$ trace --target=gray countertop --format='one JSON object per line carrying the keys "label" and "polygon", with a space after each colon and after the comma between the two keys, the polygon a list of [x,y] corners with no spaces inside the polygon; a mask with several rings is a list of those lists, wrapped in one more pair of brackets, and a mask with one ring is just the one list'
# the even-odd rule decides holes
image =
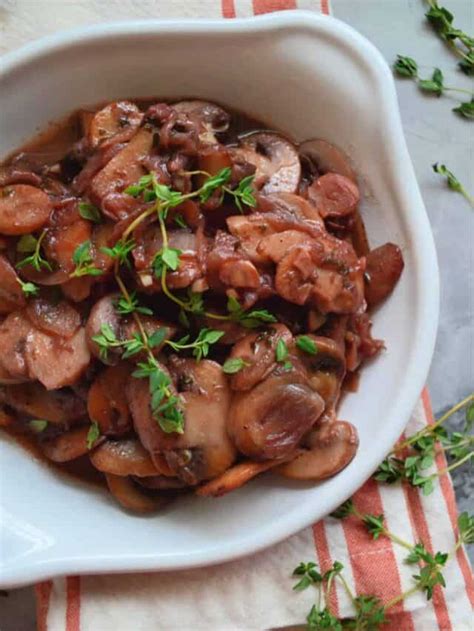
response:
{"label": "gray countertop", "polygon": [[[450,111],[455,105],[451,98],[423,96],[412,82],[399,80],[397,87],[404,128],[410,152],[434,233],[438,254],[441,279],[441,310],[437,344],[428,381],[435,415],[440,414],[474,390],[474,211],[463,197],[447,188],[445,182],[433,173],[431,166],[434,162],[445,163],[474,195],[474,123],[463,120]],[[456,58],[433,34],[423,18],[424,8],[422,0],[333,0],[334,14],[360,31],[380,49],[390,64],[398,53],[411,56],[420,64],[422,73],[428,75],[433,65],[440,66],[446,78],[446,84],[472,89],[472,81],[455,70]],[[0,596],[0,631],[31,631],[35,630],[33,593],[31,587],[9,592],[8,598]],[[474,510],[474,475],[465,468],[453,476],[459,510]],[[445,4],[455,13],[457,23],[468,33],[474,33],[474,2],[470,0],[445,0]],[[15,1],[0,0],[0,14],[15,19]],[[462,424],[462,416],[458,416],[450,423],[454,428]],[[36,0],[47,6],[52,4],[44,0]]]}

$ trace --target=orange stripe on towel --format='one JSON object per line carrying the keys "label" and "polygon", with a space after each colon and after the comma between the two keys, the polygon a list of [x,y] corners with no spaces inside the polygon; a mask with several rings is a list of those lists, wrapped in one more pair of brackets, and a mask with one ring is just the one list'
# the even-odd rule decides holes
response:
{"label": "orange stripe on towel", "polygon": [[297,9],[296,0],[253,0],[253,7],[254,15],[258,15],[282,10],[288,10]]}
{"label": "orange stripe on towel", "polygon": [[[357,594],[374,594],[383,602],[387,602],[396,597],[402,592],[401,582],[396,558],[393,549],[393,544],[388,538],[382,537],[374,541],[364,525],[353,518],[342,522],[350,557]],[[354,505],[359,512],[378,515],[383,514],[383,505],[377,482],[370,478],[353,496]],[[410,614],[403,615],[403,631],[414,631],[414,624]],[[393,614],[397,614],[398,629],[400,629],[401,615],[403,611],[403,603],[401,602],[393,607]]]}
{"label": "orange stripe on towel", "polygon": [[321,11],[324,15],[328,15],[330,14],[329,7],[329,0],[321,0]]}
{"label": "orange stripe on towel", "polygon": [[[332,568],[333,564],[328,543],[325,526],[323,521],[319,521],[318,523],[314,524],[312,528],[316,551],[319,562],[321,572],[324,573]],[[332,588],[329,597],[329,606],[331,613],[337,617],[339,616],[339,607],[336,589]]]}
{"label": "orange stripe on towel", "polygon": [[[433,555],[433,550],[430,532],[424,511],[422,505],[418,489],[414,487],[404,484],[403,487],[413,530],[416,536],[417,541],[422,541],[428,551]],[[441,587],[438,585],[434,587],[433,596],[433,604],[439,628],[443,631],[452,631],[452,627],[444,594]]]}
{"label": "orange stripe on towel", "polygon": [[222,0],[222,14],[224,18],[235,18],[236,14],[234,0]]}
{"label": "orange stripe on towel", "polygon": [[47,631],[47,620],[49,609],[50,599],[52,588],[52,581],[49,580],[38,583],[35,587],[36,605],[36,613],[37,631]]}
{"label": "orange stripe on towel", "polygon": [[80,631],[80,596],[81,598],[80,589],[80,577],[76,576],[66,577],[66,624],[65,631]]}

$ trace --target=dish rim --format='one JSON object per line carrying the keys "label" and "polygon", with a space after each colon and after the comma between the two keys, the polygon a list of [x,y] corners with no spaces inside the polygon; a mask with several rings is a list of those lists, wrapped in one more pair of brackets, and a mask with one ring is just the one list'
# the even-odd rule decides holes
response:
{"label": "dish rim", "polygon": [[[310,32],[332,38],[349,54],[356,55],[374,75],[378,90],[378,98],[385,114],[386,126],[385,134],[398,165],[398,173],[394,178],[398,188],[409,184],[410,191],[405,193],[413,202],[409,213],[402,210],[401,215],[406,220],[412,239],[415,263],[413,271],[423,292],[419,297],[419,321],[425,323],[414,334],[412,355],[417,360],[406,367],[403,391],[388,416],[386,433],[377,454],[386,453],[397,440],[415,406],[426,380],[434,350],[439,312],[439,274],[435,246],[428,218],[419,190],[402,127],[393,77],[380,52],[364,37],[351,27],[335,18],[301,10],[280,12],[249,18],[227,20],[223,19],[141,20],[110,22],[63,31],[42,38],[0,57],[0,80],[20,70],[26,64],[77,46],[112,41],[117,38],[156,35],[189,35],[195,33],[211,36],[222,34],[236,36],[260,32]],[[247,539],[244,546],[238,542],[219,544],[211,553],[198,551],[181,556],[179,552],[168,555],[138,554],[131,552],[119,555],[83,555],[79,558],[72,553],[48,559],[16,563],[1,570],[0,586],[18,586],[56,575],[112,572],[165,571],[202,567],[236,559],[257,552],[278,542],[314,523],[317,507],[301,505],[301,511],[265,528]],[[349,486],[334,495],[331,511],[358,489],[378,466],[381,456],[368,456],[356,470]],[[386,168],[393,170],[393,164]]]}

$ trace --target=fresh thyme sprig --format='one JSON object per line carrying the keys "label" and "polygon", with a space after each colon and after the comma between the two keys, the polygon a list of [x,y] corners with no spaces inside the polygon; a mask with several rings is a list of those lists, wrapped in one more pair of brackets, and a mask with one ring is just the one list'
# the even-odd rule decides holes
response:
{"label": "fresh thyme sprig", "polygon": [[23,281],[19,278],[17,278],[17,280],[25,296],[29,297],[38,295],[39,291],[39,287],[38,286],[31,282],[27,282]]}
{"label": "fresh thyme sprig", "polygon": [[474,38],[463,31],[453,26],[454,16],[448,9],[439,5],[437,0],[427,0],[429,8],[425,16],[436,33],[449,47],[455,54],[462,58],[458,65],[463,72],[468,75],[474,74]]}
{"label": "fresh thyme sprig", "polygon": [[192,342],[189,341],[189,334],[175,342],[167,339],[166,344],[178,352],[184,350],[192,349],[194,357],[199,361],[203,358],[208,356],[211,345],[216,343],[224,334],[224,332],[220,331],[203,328],[200,331],[196,339]]}
{"label": "fresh thyme sprig", "polygon": [[86,441],[88,450],[91,450],[93,448],[100,437],[100,429],[97,422],[92,421],[87,434]]}
{"label": "fresh thyme sprig", "polygon": [[136,245],[132,239],[128,239],[123,237],[112,247],[101,247],[101,251],[107,255],[115,261],[118,261],[118,265],[125,265],[130,268],[131,266],[129,258],[130,253],[132,252]]}
{"label": "fresh thyme sprig", "polygon": [[[432,167],[434,172],[446,178],[449,188],[463,195],[468,202],[474,207],[474,196],[469,193],[457,178],[445,165],[441,165],[438,163],[432,164]],[[474,108],[474,102],[473,105]]]}
{"label": "fresh thyme sprig", "polygon": [[[382,462],[374,475],[376,480],[392,484],[402,480],[413,486],[421,488],[426,496],[434,490],[434,483],[437,478],[461,466],[466,463],[474,460],[474,436],[472,432],[472,418],[474,418],[474,394],[472,394],[454,406],[432,425],[428,425],[406,440],[396,445],[386,459]],[[465,407],[466,412],[466,421],[464,431],[448,433],[442,425],[452,415]],[[453,461],[445,468],[428,475],[423,472],[433,465],[436,455],[444,451]]]}
{"label": "fresh thyme sprig", "polygon": [[99,276],[104,272],[93,265],[93,258],[91,252],[91,241],[86,241],[77,246],[72,256],[72,260],[75,265],[74,271],[70,273],[70,278],[76,278],[84,276]]}
{"label": "fresh thyme sprig", "polygon": [[82,218],[97,224],[102,222],[102,216],[100,210],[94,205],[90,203],[86,202],[79,202],[78,207],[79,213]]}
{"label": "fresh thyme sprig", "polygon": [[446,86],[444,82],[444,76],[442,72],[439,68],[435,68],[430,78],[426,79],[420,78],[418,72],[418,64],[413,58],[397,54],[397,58],[393,65],[393,69],[398,76],[405,78],[410,78],[415,80],[421,91],[435,95],[439,97],[447,92],[466,94],[470,97],[468,101],[463,102],[453,109],[454,112],[467,119],[474,119],[474,93],[470,90],[454,87]]}
{"label": "fresh thyme sprig", "polygon": [[44,229],[37,240],[32,234],[24,235],[19,239],[16,248],[19,253],[30,253],[30,256],[23,259],[16,264],[16,268],[20,269],[30,264],[39,273],[43,267],[44,268],[49,271],[53,271],[50,264],[46,259],[42,257],[41,252],[42,243],[48,231]]}
{"label": "fresh thyme sprig", "polygon": [[[293,570],[293,576],[299,579],[292,589],[302,591],[314,586],[317,590],[316,603],[312,606],[307,618],[307,628],[316,631],[328,630],[341,631],[348,629],[378,631],[387,622],[390,611],[395,605],[417,592],[423,592],[428,600],[433,599],[435,587],[445,588],[446,581],[442,571],[461,545],[474,542],[474,517],[462,512],[458,519],[458,534],[455,546],[449,554],[444,552],[430,552],[423,542],[411,543],[404,540],[387,529],[383,515],[364,514],[357,510],[352,500],[348,500],[331,515],[342,520],[351,517],[360,520],[374,540],[384,536],[409,551],[404,563],[420,566],[418,573],[412,575],[414,586],[385,603],[374,595],[367,594],[355,596],[344,576],[342,563],[335,561],[330,569],[323,574],[314,561],[302,562]],[[354,609],[354,616],[341,619],[334,615],[330,608],[330,596],[332,586],[336,581],[340,583],[347,594]]]}

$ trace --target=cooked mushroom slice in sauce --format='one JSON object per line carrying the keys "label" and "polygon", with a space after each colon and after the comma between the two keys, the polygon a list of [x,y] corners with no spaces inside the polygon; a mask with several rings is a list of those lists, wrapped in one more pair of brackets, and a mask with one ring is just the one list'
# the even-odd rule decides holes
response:
{"label": "cooked mushroom slice in sauce", "polygon": [[87,413],[84,401],[70,389],[48,390],[38,382],[32,382],[0,388],[0,400],[18,412],[29,416],[33,419],[41,419],[53,424],[67,427],[76,423],[85,417]]}
{"label": "cooked mushroom slice in sauce", "polygon": [[391,243],[386,243],[368,253],[365,278],[366,282],[365,293],[367,301],[370,307],[376,306],[385,300],[392,292],[397,284],[403,270],[404,264],[402,255],[400,249],[395,245]]}
{"label": "cooked mushroom slice in sauce", "polygon": [[149,390],[145,382],[132,382],[129,386],[129,400],[135,427],[142,443],[153,457],[155,453],[162,454],[173,473],[190,485],[194,485],[201,481],[214,477],[229,467],[235,459],[236,452],[226,433],[226,422],[230,401],[230,388],[219,364],[208,360],[197,361],[180,359],[173,362],[173,372],[176,376],[185,417],[185,428],[183,434],[165,434],[151,414]]}
{"label": "cooked mushroom slice in sauce", "polygon": [[253,461],[249,460],[236,464],[219,476],[204,484],[197,488],[196,494],[203,497],[219,497],[237,489],[244,485],[258,475],[273,468],[281,463],[281,460],[260,461]]}
{"label": "cooked mushroom slice in sauce", "polygon": [[20,235],[27,234],[39,229],[44,226],[48,219],[53,207],[48,195],[39,188],[24,184],[18,184],[4,187],[0,189],[0,233],[7,235]]}
{"label": "cooked mushroom slice in sauce", "polygon": [[153,463],[148,453],[143,447],[139,441],[135,439],[124,439],[115,441],[108,440],[100,445],[90,453],[90,459],[93,465],[99,470],[105,473],[120,476],[132,476],[142,477],[155,476],[160,474],[160,472]]}
{"label": "cooked mushroom slice in sauce", "polygon": [[348,157],[339,148],[324,140],[318,139],[305,141],[299,145],[299,152],[301,156],[311,161],[319,174],[333,173],[342,175],[356,183],[357,178]]}
{"label": "cooked mushroom slice in sauce", "polygon": [[10,156],[0,166],[0,426],[19,439],[32,442],[54,466],[71,474],[77,470],[98,479],[123,508],[138,513],[151,513],[166,505],[170,498],[188,492],[204,497],[219,496],[235,490],[263,472],[275,470],[293,479],[318,480],[335,474],[350,462],[357,450],[357,431],[350,423],[337,420],[341,392],[353,391],[366,361],[383,352],[384,342],[372,336],[372,310],[391,295],[405,266],[400,248],[390,242],[371,250],[364,225],[363,191],[348,156],[325,139],[296,143],[284,133],[221,105],[190,97],[174,103],[147,99],[118,100],[79,110]]}
{"label": "cooked mushroom slice in sauce", "polygon": [[242,391],[250,389],[268,376],[276,366],[277,359],[276,350],[278,344],[280,340],[285,344],[289,344],[292,339],[291,332],[283,325],[277,324],[270,327],[264,331],[249,334],[242,339],[235,343],[229,356],[230,360],[241,360],[243,367],[236,373],[230,376],[230,383],[233,390]]}
{"label": "cooked mushroom slice in sauce", "polygon": [[71,461],[83,456],[89,452],[88,437],[90,426],[84,426],[69,430],[51,439],[45,440],[42,444],[42,449],[47,458],[55,462],[60,463]]}
{"label": "cooked mushroom slice in sauce", "polygon": [[255,185],[265,193],[284,192],[293,193],[297,190],[301,174],[301,164],[295,147],[287,140],[278,134],[267,132],[260,132],[244,136],[238,148],[234,150],[236,156],[256,166]]}
{"label": "cooked mushroom slice in sauce", "polygon": [[300,454],[292,461],[279,466],[275,471],[289,478],[303,480],[321,480],[336,474],[350,463],[356,454],[358,443],[357,431],[353,425],[344,421],[336,421],[323,424],[312,431],[307,440],[307,450]]}
{"label": "cooked mushroom slice in sauce", "polygon": [[300,382],[297,376],[292,371],[268,377],[248,392],[234,394],[229,416],[228,429],[231,437],[238,450],[253,459],[275,459],[284,457],[296,448],[302,438],[318,420],[324,409],[324,400],[304,382]]}
{"label": "cooked mushroom slice in sauce", "polygon": [[119,476],[107,473],[105,477],[110,492],[122,507],[134,513],[148,513],[156,511],[169,503],[169,497],[156,495],[146,495],[134,482],[131,478]]}
{"label": "cooked mushroom slice in sauce", "polygon": [[92,117],[87,131],[89,142],[92,148],[103,147],[110,145],[112,143],[125,142],[129,140],[139,128],[143,118],[143,114],[135,104],[125,101],[112,103],[100,110]]}

